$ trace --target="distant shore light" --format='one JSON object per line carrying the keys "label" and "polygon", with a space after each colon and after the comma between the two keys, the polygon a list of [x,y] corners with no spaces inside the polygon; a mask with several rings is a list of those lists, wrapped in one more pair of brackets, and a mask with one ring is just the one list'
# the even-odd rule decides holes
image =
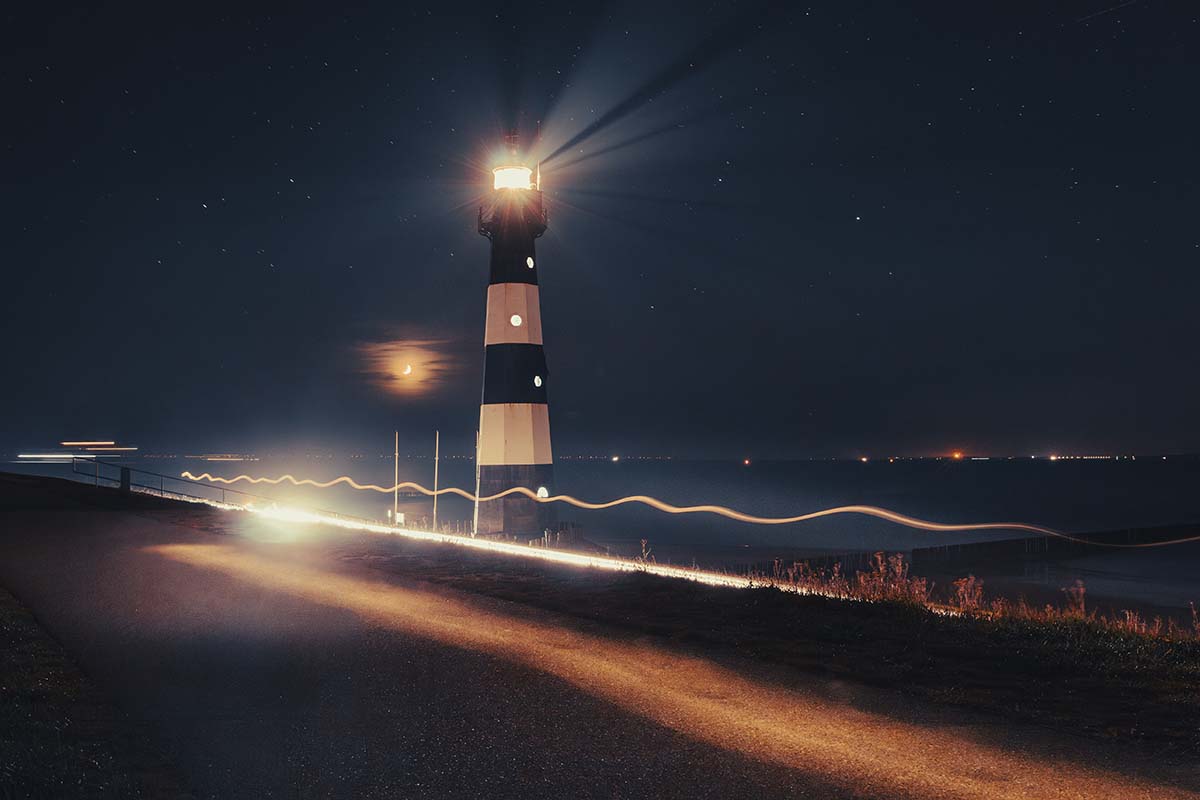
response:
{"label": "distant shore light", "polygon": [[88,459],[93,459],[97,456],[89,454],[78,454],[65,452],[63,453],[46,453],[18,454],[17,459],[33,459],[37,460],[50,459],[64,459],[68,460],[73,458]]}

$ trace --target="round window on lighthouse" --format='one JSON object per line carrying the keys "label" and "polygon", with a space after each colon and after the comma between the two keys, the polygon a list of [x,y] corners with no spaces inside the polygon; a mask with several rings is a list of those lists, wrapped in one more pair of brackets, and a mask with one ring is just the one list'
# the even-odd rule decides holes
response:
{"label": "round window on lighthouse", "polygon": [[513,314],[510,319],[511,325],[515,327],[520,327],[523,321],[521,316],[517,314]]}
{"label": "round window on lighthouse", "polygon": [[535,386],[539,388],[543,385],[543,381],[541,376],[534,376],[533,382]]}
{"label": "round window on lighthouse", "polygon": [[538,488],[536,493],[539,498],[548,498],[549,494],[548,490],[544,485]]}
{"label": "round window on lighthouse", "polygon": [[526,258],[526,264],[529,269],[533,269],[535,265],[534,259],[533,260],[532,256]]}

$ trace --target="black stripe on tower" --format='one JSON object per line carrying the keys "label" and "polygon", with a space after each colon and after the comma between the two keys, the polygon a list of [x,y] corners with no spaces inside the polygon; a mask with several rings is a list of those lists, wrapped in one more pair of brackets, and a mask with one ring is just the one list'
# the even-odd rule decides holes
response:
{"label": "black stripe on tower", "polygon": [[529,231],[522,232],[508,232],[508,235],[498,234],[493,240],[491,251],[490,284],[519,283],[538,285],[537,269],[533,235]]}
{"label": "black stripe on tower", "polygon": [[514,403],[547,404],[546,380],[548,373],[543,346],[531,344],[490,344],[485,349],[484,385],[482,403],[486,405],[491,404]]}
{"label": "black stripe on tower", "polygon": [[[537,502],[522,494],[515,493],[506,497],[479,504],[479,528],[481,533],[505,532],[511,535],[540,535],[544,530],[555,528],[556,513],[552,504]],[[485,497],[502,492],[515,486],[523,486],[535,492],[545,488],[547,495],[554,495],[553,465],[548,464],[533,465],[484,465],[479,467],[479,496]]]}
{"label": "black stripe on tower", "polygon": [[501,191],[496,207],[484,222],[481,209],[480,232],[491,240],[490,284],[510,283],[537,284],[537,269],[534,241],[546,231],[546,217],[540,191],[510,192]]}

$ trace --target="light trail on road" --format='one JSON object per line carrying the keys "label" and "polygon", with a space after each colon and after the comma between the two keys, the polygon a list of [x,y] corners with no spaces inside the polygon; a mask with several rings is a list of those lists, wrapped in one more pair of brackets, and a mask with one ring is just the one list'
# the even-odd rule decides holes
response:
{"label": "light trail on road", "polygon": [[398,585],[301,559],[254,552],[235,544],[156,544],[144,551],[200,571],[226,575],[255,588],[350,612],[373,625],[472,652],[485,653],[557,679],[580,691],[697,741],[841,785],[853,796],[1015,800],[1120,799],[1195,800],[1198,794],[1149,775],[1119,775],[1117,766],[1099,759],[1083,764],[1060,745],[1017,738],[997,741],[997,732],[945,713],[926,717],[865,691],[808,682],[782,687],[774,675],[760,676],[750,667],[722,664],[666,647],[576,629],[559,617],[462,599],[452,595]]}
{"label": "light trail on road", "polygon": [[562,502],[585,510],[601,510],[628,504],[641,504],[669,514],[708,513],[751,524],[764,525],[795,524],[843,514],[855,514],[874,517],[914,529],[935,532],[964,532],[998,530],[1024,531],[1088,545],[1127,549],[1158,547],[1200,541],[1200,535],[1155,542],[1133,543],[1113,543],[1096,541],[1037,525],[1016,522],[942,523],[921,519],[880,507],[865,505],[839,506],[787,517],[765,517],[753,515],[718,505],[677,506],[650,496],[634,495],[598,503],[586,501],[567,495],[540,496],[526,487],[517,487],[492,495],[479,497],[456,486],[433,490],[414,482],[408,481],[389,486],[359,483],[349,476],[341,476],[324,482],[285,474],[274,478],[239,475],[233,478],[223,478],[206,472],[199,475],[186,471],[180,474],[189,480],[228,484],[241,482],[276,485],[286,482],[296,486],[327,488],[342,484],[358,490],[390,494],[397,490],[413,490],[430,497],[451,494],[462,497],[472,502],[489,502],[514,494],[521,494],[539,503]]}
{"label": "light trail on road", "polygon": [[[327,525],[349,530],[395,536],[422,541],[455,545],[475,550],[534,559],[564,565],[620,572],[642,572],[662,577],[687,580],[712,586],[741,589],[759,585],[750,577],[686,567],[659,564],[652,561],[642,561],[534,546],[499,540],[413,529],[339,516],[329,513],[275,505],[266,506],[219,501],[169,493],[161,495],[156,491],[147,491],[151,496],[165,496],[176,500],[209,506],[227,511],[245,512],[262,518],[286,522]],[[819,594],[807,588],[780,584],[777,588],[799,594]],[[831,597],[835,595],[819,593]]]}

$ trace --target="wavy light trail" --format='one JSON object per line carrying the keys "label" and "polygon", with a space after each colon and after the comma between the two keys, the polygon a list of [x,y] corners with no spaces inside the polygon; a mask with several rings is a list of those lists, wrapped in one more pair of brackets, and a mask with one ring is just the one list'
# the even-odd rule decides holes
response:
{"label": "wavy light trail", "polygon": [[936,532],[957,532],[999,530],[1016,530],[1054,537],[1078,543],[1117,548],[1146,548],[1200,541],[1200,535],[1158,542],[1138,543],[1108,543],[1086,539],[1042,526],[1013,522],[967,523],[940,523],[909,516],[884,508],[865,505],[840,506],[789,517],[762,517],[715,505],[676,506],[650,496],[634,495],[599,503],[588,502],[568,495],[541,497],[526,487],[516,487],[490,496],[478,497],[460,488],[450,487],[434,491],[414,482],[402,482],[392,486],[359,483],[347,475],[322,482],[309,479],[299,479],[288,473],[275,478],[241,475],[228,479],[205,473],[196,476],[186,470],[181,476],[193,480],[229,484],[244,482],[255,484],[265,483],[275,485],[285,482],[298,486],[309,485],[318,488],[327,488],[343,483],[357,490],[390,493],[398,489],[414,490],[427,496],[453,494],[474,502],[488,502],[513,494],[522,494],[539,503],[563,502],[582,509],[599,510],[631,503],[643,504],[669,514],[710,513],[750,524],[773,525],[800,523],[824,517],[846,514],[857,514],[879,518],[914,529]]}
{"label": "wavy light trail", "polygon": [[[198,498],[194,496],[137,489],[150,495],[167,497],[184,502],[200,504],[228,511],[242,512],[278,521],[328,525],[344,529],[396,536],[422,541],[454,545],[481,551],[536,559],[558,564],[620,572],[641,572],[667,578],[681,579],[718,587],[735,588],[749,588],[755,584],[752,577],[677,566],[547,548],[529,546],[512,542],[447,533],[418,530],[334,515],[329,513],[277,506],[259,506]],[[779,590],[801,594],[818,594],[831,597],[839,596],[800,586],[781,586]],[[936,607],[935,613],[949,613]]]}

